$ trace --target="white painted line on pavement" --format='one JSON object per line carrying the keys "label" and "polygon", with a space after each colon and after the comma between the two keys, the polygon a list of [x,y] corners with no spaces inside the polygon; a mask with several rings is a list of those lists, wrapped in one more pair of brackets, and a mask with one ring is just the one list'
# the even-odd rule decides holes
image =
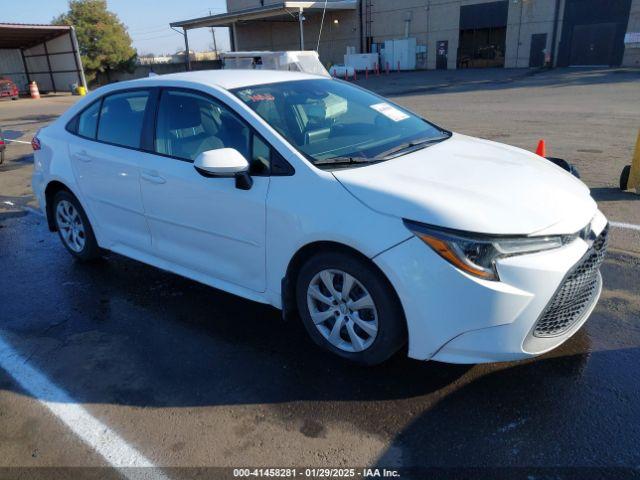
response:
{"label": "white painted line on pavement", "polygon": [[29,206],[24,206],[23,209],[30,213],[37,215],[41,217],[44,217],[44,213],[40,210]]}
{"label": "white painted line on pavement", "polygon": [[[44,217],[44,213],[40,210],[27,205],[20,207],[23,210],[29,213],[31,213],[37,215],[41,217]],[[3,201],[2,203],[9,206],[16,206],[15,202],[9,201]]]}
{"label": "white painted line on pavement", "polygon": [[28,364],[26,359],[19,354],[3,337],[0,332],[0,368],[4,369],[22,388],[36,399],[49,410],[85,443],[106,460],[110,466],[120,469],[119,473],[130,480],[153,479],[168,480],[168,477],[158,470],[151,462],[116,433],[92,415],[65,392],[53,383],[42,373]]}
{"label": "white painted line on pavement", "polygon": [[31,144],[31,142],[18,140],[6,139],[5,137],[4,141],[8,142],[12,142],[26,144]]}
{"label": "white painted line on pavement", "polygon": [[632,224],[631,223],[619,222],[612,221],[611,220],[610,225],[617,228],[628,229],[638,231],[640,231],[640,225]]}

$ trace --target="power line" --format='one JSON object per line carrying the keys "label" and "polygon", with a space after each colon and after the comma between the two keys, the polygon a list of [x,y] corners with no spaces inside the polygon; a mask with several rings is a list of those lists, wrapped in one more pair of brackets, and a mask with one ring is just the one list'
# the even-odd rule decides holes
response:
{"label": "power line", "polygon": [[166,27],[165,29],[155,32],[146,34],[134,35],[129,35],[133,38],[138,38],[142,39],[147,38],[151,38],[156,36],[160,34],[163,34],[168,33],[169,27]]}
{"label": "power line", "polygon": [[319,46],[321,38],[326,11],[327,5],[327,1],[329,0],[325,0],[322,16],[321,20],[321,24],[319,30],[316,52],[320,51],[319,50]]}
{"label": "power line", "polygon": [[[129,28],[129,32],[137,32],[142,33],[146,30],[153,30],[164,27],[168,27],[166,23],[161,24],[156,24],[144,26],[137,27],[133,27]],[[210,16],[212,11],[226,12],[225,8],[216,7],[218,8],[206,9],[200,9],[191,13],[184,15],[187,16],[195,16],[199,14],[208,12]],[[147,33],[152,33],[151,31]]]}
{"label": "power line", "polygon": [[166,23],[165,25],[142,30],[132,29],[128,29],[128,31],[131,35],[131,33],[136,34],[149,34],[168,28]]}
{"label": "power line", "polygon": [[135,38],[134,36],[133,41],[136,42],[142,42],[156,39],[173,37],[173,34],[169,34],[165,35],[161,35],[152,37],[144,38]]}

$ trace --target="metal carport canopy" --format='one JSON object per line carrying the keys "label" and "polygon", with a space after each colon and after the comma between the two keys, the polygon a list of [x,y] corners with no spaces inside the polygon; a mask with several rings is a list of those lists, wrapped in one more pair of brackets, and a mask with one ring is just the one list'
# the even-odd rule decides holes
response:
{"label": "metal carport canopy", "polygon": [[311,10],[322,11],[326,5],[327,10],[354,10],[357,6],[357,0],[328,0],[327,2],[323,1],[285,1],[260,7],[239,10],[231,12],[170,23],[171,27],[183,28],[185,30],[197,28],[212,27],[231,27],[235,22],[240,21],[256,20],[286,14],[293,12],[301,12],[305,10]]}
{"label": "metal carport canopy", "polygon": [[14,24],[0,23],[0,49],[27,49],[67,33],[73,28],[69,26],[45,25]]}
{"label": "metal carport canopy", "polygon": [[[86,87],[86,83],[74,27],[65,25],[25,24],[0,23],[0,50],[20,50],[24,72],[0,72],[5,75],[14,75],[25,74],[29,83],[34,75],[46,75],[50,77],[53,91],[57,90],[54,78],[56,74],[72,73],[77,74],[79,83]],[[65,55],[72,56],[74,68],[67,70],[53,69],[51,58],[56,57],[60,58]],[[69,49],[49,51],[46,43],[59,38],[68,35],[69,43]],[[42,58],[46,60],[47,69],[42,71],[29,69],[28,65],[29,61],[38,58]],[[33,49],[37,52],[29,54],[29,49]],[[37,50],[42,45],[42,51]]]}
{"label": "metal carport canopy", "polygon": [[[297,11],[300,28],[300,36],[301,50],[304,50],[303,11],[322,11],[326,6],[326,10],[353,10],[357,8],[358,0],[329,0],[325,1],[287,1],[259,7],[239,10],[231,12],[169,23],[171,27],[182,28],[184,32],[186,52],[188,52],[188,43],[187,30],[196,28],[215,27],[232,27],[232,51],[237,45],[235,24],[240,21],[246,21],[257,20],[284,15],[291,15]],[[190,55],[186,55],[187,64]]]}

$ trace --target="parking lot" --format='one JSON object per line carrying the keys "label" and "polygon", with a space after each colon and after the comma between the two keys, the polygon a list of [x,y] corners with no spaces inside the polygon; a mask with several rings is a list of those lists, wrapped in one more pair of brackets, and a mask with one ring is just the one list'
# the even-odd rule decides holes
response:
{"label": "parking lot", "polygon": [[[113,254],[95,264],[74,263],[39,213],[29,185],[33,161],[28,144],[15,142],[8,147],[6,162],[0,166],[0,449],[0,478],[13,478],[19,467],[56,467],[29,471],[34,479],[70,476],[66,468],[156,466],[162,470],[126,469],[108,474],[116,478],[210,478],[214,471],[204,467],[398,467],[405,478],[636,478],[640,471],[640,195],[619,191],[618,180],[623,166],[630,163],[640,121],[640,70],[560,70],[534,74],[521,70],[411,72],[356,81],[452,130],[533,150],[541,137],[547,141],[547,154],[575,162],[600,207],[613,224],[609,255],[603,266],[604,292],[586,327],[560,348],[533,361],[471,366],[412,361],[400,354],[379,368],[354,367],[315,349],[298,321],[282,322],[279,312]],[[61,114],[78,97],[56,96],[0,103],[0,125],[8,139],[28,142],[36,130]],[[104,478],[106,470],[74,470],[76,476]],[[22,372],[22,382],[6,371]]]}

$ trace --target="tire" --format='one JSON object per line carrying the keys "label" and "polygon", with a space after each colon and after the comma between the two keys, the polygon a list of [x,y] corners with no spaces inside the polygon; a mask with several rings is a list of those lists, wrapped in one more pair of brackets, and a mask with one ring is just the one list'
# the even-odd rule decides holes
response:
{"label": "tire", "polygon": [[581,176],[579,171],[576,165],[572,164],[570,164],[570,168],[569,172],[574,176],[579,179],[581,179]]}
{"label": "tire", "polygon": [[628,188],[628,182],[630,174],[631,169],[631,165],[626,165],[623,169],[621,173],[619,186],[622,191],[626,191]]}
{"label": "tire", "polygon": [[[305,328],[313,341],[322,348],[349,361],[364,365],[376,365],[382,363],[398,351],[406,342],[406,324],[402,308],[393,288],[384,276],[369,262],[352,254],[340,252],[325,252],[310,258],[301,268],[296,281],[296,303]],[[346,300],[342,298],[346,281],[351,285]],[[327,288],[328,282],[333,285],[334,294]]]}
{"label": "tire", "polygon": [[60,239],[67,250],[77,259],[81,261],[91,261],[97,259],[101,256],[101,251],[97,243],[93,230],[85,212],[76,197],[67,191],[60,191],[54,195],[52,212],[54,220]]}

